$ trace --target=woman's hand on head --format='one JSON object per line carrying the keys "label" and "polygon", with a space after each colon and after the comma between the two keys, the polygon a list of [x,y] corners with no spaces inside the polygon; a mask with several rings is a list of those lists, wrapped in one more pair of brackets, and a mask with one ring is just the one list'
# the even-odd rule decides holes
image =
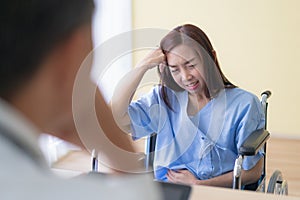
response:
{"label": "woman's hand on head", "polygon": [[166,57],[165,55],[159,47],[158,49],[156,49],[147,54],[138,64],[137,66],[139,67],[143,67],[147,68],[147,70],[151,69],[157,66],[165,66],[166,61]]}

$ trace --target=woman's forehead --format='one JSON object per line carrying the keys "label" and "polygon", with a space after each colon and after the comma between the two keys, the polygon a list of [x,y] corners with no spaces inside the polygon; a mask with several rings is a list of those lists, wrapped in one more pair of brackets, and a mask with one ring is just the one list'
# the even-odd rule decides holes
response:
{"label": "woman's forehead", "polygon": [[192,48],[186,45],[180,45],[175,47],[169,52],[168,52],[166,56],[167,56],[168,64],[170,65],[174,65],[183,64],[187,62],[195,59],[198,57],[195,50]]}

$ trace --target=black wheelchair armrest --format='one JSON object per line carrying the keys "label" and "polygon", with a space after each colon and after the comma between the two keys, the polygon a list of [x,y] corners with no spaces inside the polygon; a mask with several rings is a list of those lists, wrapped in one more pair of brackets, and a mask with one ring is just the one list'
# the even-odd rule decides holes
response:
{"label": "black wheelchair armrest", "polygon": [[257,154],[257,153],[260,149],[266,142],[269,138],[270,137],[270,133],[264,129],[260,129],[252,133],[243,143],[239,149],[239,154],[245,156],[252,156]]}

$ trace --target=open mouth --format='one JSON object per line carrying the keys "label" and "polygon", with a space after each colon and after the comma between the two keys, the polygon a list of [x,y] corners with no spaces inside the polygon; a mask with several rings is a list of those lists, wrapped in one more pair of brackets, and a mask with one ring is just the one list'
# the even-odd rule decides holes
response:
{"label": "open mouth", "polygon": [[199,81],[195,81],[195,82],[190,83],[187,85],[186,86],[187,88],[191,90],[195,90],[198,86],[199,85]]}

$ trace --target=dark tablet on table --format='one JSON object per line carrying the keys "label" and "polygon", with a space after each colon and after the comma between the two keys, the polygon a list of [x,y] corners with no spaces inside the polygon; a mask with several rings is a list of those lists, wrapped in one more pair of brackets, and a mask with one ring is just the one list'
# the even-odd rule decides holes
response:
{"label": "dark tablet on table", "polygon": [[177,184],[166,182],[154,181],[162,188],[163,198],[165,200],[188,200],[189,197],[191,192],[191,186],[187,185]]}

